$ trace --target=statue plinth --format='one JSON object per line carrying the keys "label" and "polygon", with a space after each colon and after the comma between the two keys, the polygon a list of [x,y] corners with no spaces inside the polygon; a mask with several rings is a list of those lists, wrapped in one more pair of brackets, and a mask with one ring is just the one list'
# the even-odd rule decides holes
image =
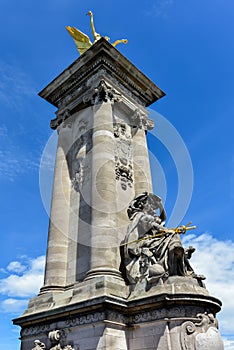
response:
{"label": "statue plinth", "polygon": [[[87,350],[117,349],[121,350],[154,349],[162,350],[193,349],[201,343],[204,335],[209,335],[211,341],[216,338],[216,344],[221,344],[217,330],[215,315],[220,309],[221,302],[210,296],[204,286],[194,276],[170,276],[161,262],[162,274],[158,277],[155,263],[148,269],[147,265],[139,279],[134,277],[128,270],[124,275],[121,265],[128,266],[126,255],[131,249],[131,242],[127,241],[124,258],[121,255],[121,244],[125,242],[129,227],[128,206],[135,197],[152,191],[152,185],[146,137],[146,132],[153,127],[153,123],[148,117],[146,107],[164,96],[163,92],[108,42],[102,38],[94,44],[45,88],[39,95],[58,108],[55,119],[51,120],[51,127],[58,130],[58,143],[55,167],[44,284],[38,296],[30,300],[27,311],[13,322],[21,327],[21,350],[44,349]],[[147,257],[153,258],[154,250],[150,248]],[[189,271],[189,264],[187,260],[185,268]],[[213,349],[222,349],[222,345]]]}

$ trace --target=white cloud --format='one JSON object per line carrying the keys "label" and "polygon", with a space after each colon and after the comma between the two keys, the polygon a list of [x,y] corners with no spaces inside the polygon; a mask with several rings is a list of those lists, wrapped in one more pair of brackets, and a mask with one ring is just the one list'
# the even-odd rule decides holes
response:
{"label": "white cloud", "polygon": [[38,271],[36,272],[42,273],[40,272],[44,273],[45,261],[45,256],[39,256],[38,258],[31,260],[31,270],[34,272]]}
{"label": "white cloud", "polygon": [[0,292],[3,294],[10,296],[25,297],[29,297],[29,296],[37,293],[41,285],[42,285],[43,277],[42,275],[30,273],[25,273],[24,275],[20,276],[15,275],[11,275],[5,279],[1,280],[0,283]]}
{"label": "white cloud", "polygon": [[234,303],[233,293],[234,289],[234,242],[230,241],[221,241],[206,233],[197,237],[194,235],[190,235],[184,236],[183,242],[185,246],[191,245],[195,247],[196,251],[191,259],[191,263],[196,273],[206,275],[206,286],[211,295],[221,300],[223,304],[222,310],[217,316],[219,323],[221,332],[226,335],[233,334],[233,325]]}
{"label": "white cloud", "polygon": [[27,266],[22,265],[21,262],[17,261],[13,261],[7,266],[7,270],[11,272],[21,273],[21,272],[25,271],[26,267]]}
{"label": "white cloud", "polygon": [[[234,350],[233,327],[234,301],[233,295],[234,285],[234,242],[230,241],[222,241],[215,238],[211,235],[206,233],[199,236],[189,235],[183,237],[183,244],[186,246],[193,245],[196,249],[191,259],[191,263],[196,273],[203,274],[206,276],[206,285],[211,295],[220,299],[223,303],[222,311],[217,315],[219,322],[221,332],[224,336],[225,350]],[[0,303],[0,309],[4,312],[20,312],[27,307],[26,297],[28,298],[38,293],[39,289],[43,284],[45,257],[41,256],[35,259],[26,260],[24,256],[21,261],[14,261],[10,263],[5,271],[10,271],[8,267],[16,272],[0,280],[0,293],[8,297]],[[26,268],[19,276],[21,266]]]}
{"label": "white cloud", "polygon": [[[39,258],[29,260],[27,266],[25,266],[25,270],[21,276],[15,273],[20,271],[14,270],[15,274],[12,274],[7,277],[0,280],[0,293],[9,297],[29,297],[33,295],[37,294],[40,288],[43,284],[44,268],[45,260],[44,256],[37,257]],[[8,271],[10,266],[17,266],[16,262],[11,262],[8,266]],[[24,266],[24,265],[19,262],[18,266]]]}
{"label": "white cloud", "polygon": [[225,350],[234,350],[234,340],[226,339],[228,338],[223,337],[224,345]]}

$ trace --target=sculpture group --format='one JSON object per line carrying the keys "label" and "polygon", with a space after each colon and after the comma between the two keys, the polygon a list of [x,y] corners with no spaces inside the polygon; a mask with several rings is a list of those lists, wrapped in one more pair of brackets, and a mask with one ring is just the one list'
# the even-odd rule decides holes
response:
{"label": "sculpture group", "polygon": [[171,229],[165,227],[166,214],[162,202],[161,198],[151,193],[144,192],[133,200],[130,204],[128,210],[128,216],[131,222],[129,226],[124,240],[121,245],[122,267],[123,274],[129,285],[135,285],[141,282],[146,282],[146,288],[155,283],[162,283],[170,276],[185,276],[197,279],[202,287],[205,276],[196,274],[190,264],[189,260],[196,249],[191,246],[188,248],[184,248],[179,235],[186,233],[186,231],[196,227],[182,226]]}

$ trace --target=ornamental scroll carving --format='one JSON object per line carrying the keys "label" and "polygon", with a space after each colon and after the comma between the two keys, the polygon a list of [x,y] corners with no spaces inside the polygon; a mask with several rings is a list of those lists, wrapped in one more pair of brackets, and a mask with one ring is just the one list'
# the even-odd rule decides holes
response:
{"label": "ornamental scroll carving", "polygon": [[133,177],[132,154],[132,143],[131,136],[127,129],[127,125],[123,122],[114,123],[114,135],[117,141],[116,141],[115,164],[116,180],[120,181],[121,188],[126,191],[129,186],[131,188],[133,184]]}
{"label": "ornamental scroll carving", "polygon": [[194,322],[188,321],[183,323],[181,327],[181,340],[182,350],[224,350],[223,342],[221,338],[220,334],[218,330],[218,324],[216,319],[213,314],[204,313],[206,314],[197,314],[198,321]]}
{"label": "ornamental scroll carving", "polygon": [[[51,345],[48,349],[49,350],[76,350],[69,344],[64,346],[61,344],[65,341],[64,340],[63,332],[59,330],[54,330],[49,332],[48,337],[51,343]],[[39,340],[35,340],[34,343],[35,347],[31,349],[34,350],[38,350],[47,349],[46,347],[44,343],[43,343]]]}

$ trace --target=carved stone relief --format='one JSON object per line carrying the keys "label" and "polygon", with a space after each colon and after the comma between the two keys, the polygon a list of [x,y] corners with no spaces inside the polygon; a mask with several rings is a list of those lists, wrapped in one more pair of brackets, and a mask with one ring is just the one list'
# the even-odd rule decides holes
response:
{"label": "carved stone relief", "polygon": [[[48,337],[51,343],[51,345],[48,349],[49,350],[76,350],[69,344],[63,346],[62,343],[66,341],[65,340],[63,336],[63,331],[58,330],[54,330],[49,332]],[[40,340],[35,340],[33,345],[37,345],[31,350],[36,350],[47,349],[46,347],[44,343],[40,342]]]}
{"label": "carved stone relief", "polygon": [[56,114],[56,118],[51,120],[50,125],[51,128],[53,129],[57,129],[58,125],[59,126],[66,120],[71,116],[70,111],[67,107],[66,109],[61,111],[59,109]]}
{"label": "carved stone relief", "polygon": [[195,273],[189,261],[195,249],[192,246],[187,249],[183,247],[179,234],[183,234],[190,228],[186,226],[180,226],[168,229],[165,225],[166,215],[161,198],[149,192],[144,192],[136,197],[131,202],[128,209],[128,214],[130,221],[124,241],[120,244],[121,263],[121,272],[127,283],[131,286],[132,292],[137,284],[143,285],[146,292],[154,285],[162,285],[172,276],[177,276],[190,278],[200,286],[204,288],[203,280],[206,278],[202,275],[199,275]]}
{"label": "carved stone relief", "polygon": [[61,338],[61,331],[59,330],[55,330],[50,332],[49,333],[48,337],[51,343],[51,345],[50,350],[62,350],[62,347],[60,342]]}
{"label": "carved stone relief", "polygon": [[109,80],[107,81],[111,81],[113,85],[119,87],[117,88],[126,94],[126,95],[131,97],[134,100],[140,105],[143,105],[142,100],[139,98],[134,94],[133,94],[129,84],[124,85],[117,79],[112,75],[110,75],[106,69],[100,69],[97,73],[92,76],[87,82],[87,86],[91,86],[95,81],[106,78]]}
{"label": "carved stone relief", "polygon": [[111,102],[111,103],[115,102],[119,102],[121,99],[121,94],[120,94],[115,90],[111,87],[107,85],[104,79],[100,80],[99,84],[83,97],[83,102],[86,103],[90,102],[91,104],[92,105],[97,104],[103,102]]}
{"label": "carved stone relief", "polygon": [[93,105],[104,102],[109,102],[113,103],[116,102],[120,102],[122,98],[120,93],[119,93],[113,88],[106,83],[104,79],[101,79],[96,87],[90,88],[90,90],[82,96],[82,91],[86,88],[83,85],[77,90],[70,94],[64,99],[59,104],[59,109],[56,114],[56,118],[51,120],[50,125],[52,129],[56,129],[64,121],[69,118],[70,114],[69,108],[61,109],[71,101],[78,95],[80,96],[81,100],[80,102],[84,107],[88,105]]}
{"label": "carved stone relief", "polygon": [[141,129],[150,130],[154,128],[154,124],[153,120],[149,119],[148,116],[139,109],[136,109],[134,113],[131,115],[130,120],[131,123],[134,128],[134,126]]}
{"label": "carved stone relief", "polygon": [[[162,321],[173,322],[177,317],[177,321],[193,317],[191,321],[183,322],[180,328],[180,336],[181,350],[223,350],[223,343],[220,335],[218,329],[217,321],[213,314],[208,312],[204,313],[204,307],[200,306],[181,306],[167,308],[162,308],[155,310],[142,311],[132,315],[128,315],[112,310],[107,310],[104,312],[95,312],[92,314],[85,315],[66,320],[61,330],[51,330],[47,332],[50,345],[48,348],[38,339],[34,341],[34,346],[31,350],[75,350],[73,344],[67,344],[69,343],[66,338],[66,335],[71,332],[71,328],[83,325],[93,324],[98,322],[107,320],[121,324],[125,324],[129,326],[157,321]],[[162,325],[164,328],[165,324]]]}
{"label": "carved stone relief", "polygon": [[222,350],[224,349],[222,340],[219,332],[217,328],[218,326],[217,321],[213,314],[204,313],[206,314],[197,314],[198,321],[194,322],[188,321],[183,323],[181,327],[181,340],[182,350]]}
{"label": "carved stone relief", "polygon": [[67,159],[72,187],[73,187],[75,191],[80,192],[86,180],[87,183],[90,179],[91,175],[90,163],[88,157],[89,152],[91,151],[92,145],[92,129],[83,134],[74,142],[67,155]]}
{"label": "carved stone relief", "polygon": [[42,325],[33,327],[29,327],[22,329],[21,334],[22,337],[28,336],[35,335],[42,333],[46,333],[51,330],[50,325],[46,324]]}
{"label": "carved stone relief", "polygon": [[126,191],[127,187],[132,187],[133,183],[133,176],[132,153],[132,143],[131,136],[127,129],[129,127],[123,122],[114,122],[114,135],[116,139],[116,145],[115,160],[116,168],[115,166],[116,176],[116,180],[120,181],[121,188]]}
{"label": "carved stone relief", "polygon": [[91,314],[73,318],[74,319],[69,319],[65,321],[66,325],[72,327],[70,326],[75,326],[80,325],[94,323],[99,321],[103,321],[105,318],[105,313],[103,312],[97,312],[92,314]]}
{"label": "carved stone relief", "polygon": [[39,340],[35,340],[34,343],[35,347],[32,348],[32,350],[39,350],[46,349],[46,347],[44,343],[43,343]]}
{"label": "carved stone relief", "polygon": [[58,107],[61,108],[64,106],[68,105],[70,102],[78,96],[82,94],[83,90],[85,90],[85,84],[82,84],[82,85],[74,90],[64,98],[63,99],[59,99],[58,103]]}

